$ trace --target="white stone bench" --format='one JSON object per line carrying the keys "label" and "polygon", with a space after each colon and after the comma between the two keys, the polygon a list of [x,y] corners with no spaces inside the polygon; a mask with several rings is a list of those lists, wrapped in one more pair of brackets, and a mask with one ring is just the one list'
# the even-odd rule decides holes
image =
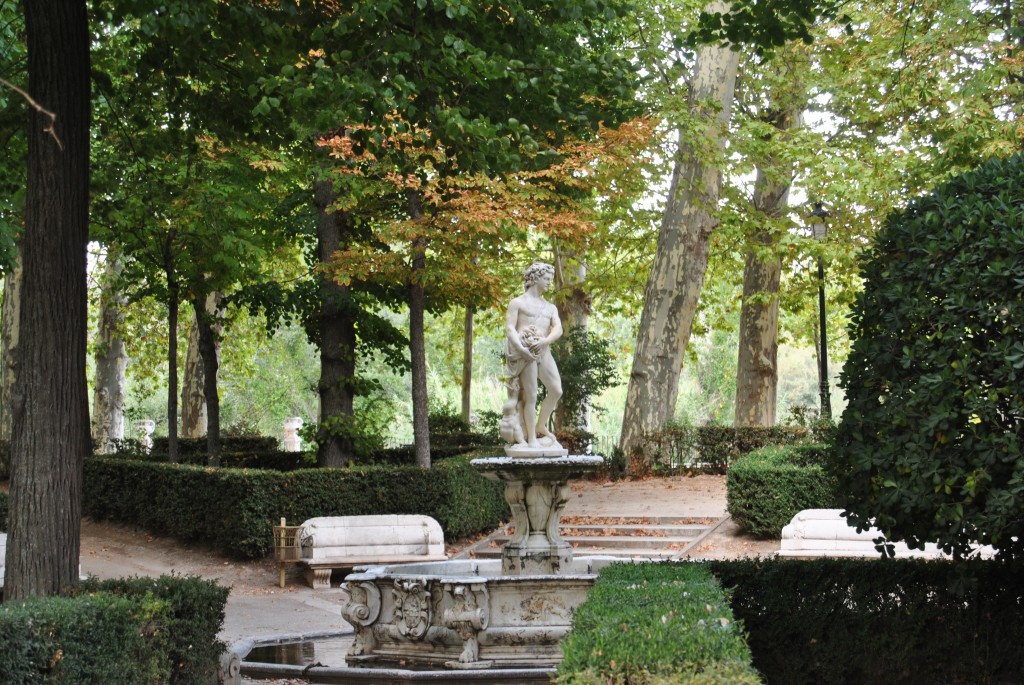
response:
{"label": "white stone bench", "polygon": [[6,545],[7,537],[6,533],[0,533],[0,591],[4,586],[5,569],[6,549]]}
{"label": "white stone bench", "polygon": [[[779,556],[802,558],[835,557],[870,558],[880,558],[881,554],[875,547],[875,539],[883,535],[877,528],[870,528],[859,533],[841,516],[843,509],[810,509],[799,512],[783,530]],[[935,543],[926,543],[924,550],[910,549],[904,542],[893,542],[895,558],[906,558],[945,559],[949,558]],[[982,558],[994,557],[994,550],[988,546],[977,551]]]}
{"label": "white stone bench", "polygon": [[378,565],[446,560],[443,533],[439,523],[431,517],[419,515],[365,515],[361,516],[321,517],[305,520],[298,533],[298,540],[301,551],[299,562],[306,566],[306,579],[314,589],[329,588],[331,572],[335,569],[350,570],[358,566]]}

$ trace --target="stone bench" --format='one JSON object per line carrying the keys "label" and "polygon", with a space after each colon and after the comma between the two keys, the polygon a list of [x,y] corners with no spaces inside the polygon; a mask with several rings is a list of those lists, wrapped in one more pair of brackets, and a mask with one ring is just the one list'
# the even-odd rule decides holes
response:
{"label": "stone bench", "polygon": [[307,582],[315,589],[329,588],[331,572],[335,569],[350,570],[358,566],[365,566],[447,560],[442,529],[437,521],[430,517],[419,515],[364,515],[359,516],[319,517],[305,521],[297,534],[300,548],[299,563],[305,566]]}
{"label": "stone bench", "polygon": [[[877,528],[870,528],[859,533],[841,516],[843,509],[810,509],[799,512],[783,530],[779,556],[801,558],[836,557],[859,558],[880,558],[881,554],[875,547],[875,539],[883,535]],[[935,543],[926,543],[924,550],[910,549],[904,542],[893,542],[895,558],[949,559]],[[983,547],[977,553],[985,559],[994,556],[994,550],[989,547]]]}
{"label": "stone bench", "polygon": [[6,549],[6,543],[7,537],[6,533],[0,533],[0,591],[4,586],[5,569]]}

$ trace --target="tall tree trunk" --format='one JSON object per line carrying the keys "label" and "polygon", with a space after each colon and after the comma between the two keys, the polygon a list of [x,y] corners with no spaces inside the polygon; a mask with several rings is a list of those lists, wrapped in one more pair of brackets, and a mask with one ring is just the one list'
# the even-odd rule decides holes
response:
{"label": "tall tree trunk", "polygon": [[[351,425],[354,406],[353,380],[355,375],[356,353],[356,339],[354,307],[348,287],[340,285],[326,273],[321,273],[319,331],[321,363],[321,374],[319,382],[320,410],[317,463],[322,467],[342,468],[354,457],[352,439],[330,428],[331,424]],[[335,195],[331,180],[317,180],[314,185],[314,201],[319,211],[317,229],[320,264],[327,264],[352,232],[348,213],[333,211]]]}
{"label": "tall tree trunk", "polygon": [[88,22],[85,2],[78,0],[24,3],[28,53],[29,93],[38,104],[57,115],[55,120],[31,109],[28,126],[28,176],[23,243],[23,277],[16,385],[14,390],[10,501],[4,596],[7,601],[60,593],[78,581],[83,463],[89,448],[89,424],[86,370],[86,250],[88,230],[90,79]]}
{"label": "tall tree trunk", "polygon": [[178,381],[178,368],[177,359],[178,349],[177,338],[178,316],[178,307],[180,299],[180,288],[173,276],[173,267],[168,267],[166,273],[168,281],[168,369],[167,411],[168,419],[168,460],[172,463],[178,463],[178,405],[177,401]]}
{"label": "tall tree trunk", "polygon": [[464,325],[463,366],[461,396],[461,412],[464,420],[469,424],[471,415],[471,398],[473,363],[474,323],[475,307],[467,306],[465,310]]}
{"label": "tall tree trunk", "polygon": [[118,288],[118,278],[123,268],[123,264],[119,248],[112,244],[107,250],[105,271],[102,278],[99,308],[99,321],[94,356],[94,378],[92,424],[92,437],[95,452],[106,454],[116,451],[115,441],[124,439],[124,409],[126,370],[128,359],[121,331],[127,299]]}
{"label": "tall tree trunk", "polygon": [[[560,296],[556,305],[565,331],[576,330],[586,333],[589,326],[589,317],[592,310],[592,297],[584,287],[587,275],[587,265],[585,259],[574,251],[564,251],[555,246],[555,287]],[[566,430],[589,431],[590,423],[590,402],[588,397],[577,411],[570,411],[564,401],[557,406],[555,417],[555,430]],[[570,341],[564,341],[560,344],[569,345]]]}
{"label": "tall tree trunk", "polygon": [[[425,240],[422,236],[414,239],[412,246],[412,275],[409,285],[411,375],[412,383],[413,422],[416,465],[426,469],[431,467],[428,409],[426,356],[425,349],[425,318],[426,302],[423,278],[426,264],[425,247]],[[415,190],[408,190],[407,197],[410,217],[417,222],[422,218],[421,198]]]}
{"label": "tall tree trunk", "polygon": [[690,84],[688,105],[691,112],[705,119],[704,150],[694,148],[681,127],[669,193],[661,227],[654,261],[647,285],[628,389],[619,447],[629,456],[640,446],[644,435],[662,428],[674,412],[682,361],[689,339],[707,266],[710,237],[718,222],[714,215],[721,188],[721,173],[717,159],[723,148],[734,92],[738,54],[727,47],[706,46],[698,54]]}
{"label": "tall tree trunk", "polygon": [[[180,412],[180,437],[195,439],[207,437],[209,420],[207,410],[205,361],[201,351],[200,331],[194,301],[192,323],[189,334],[184,374],[182,380]],[[204,309],[209,317],[214,337],[216,359],[219,369],[219,336],[222,329],[223,313],[221,306],[224,296],[222,292],[213,292],[206,297]]]}
{"label": "tall tree trunk", "polygon": [[16,353],[18,342],[22,276],[22,263],[20,243],[17,248],[14,268],[5,274],[3,294],[2,313],[0,313],[0,325],[2,329],[0,345],[0,480],[9,477],[9,457],[12,432],[12,406],[16,372]]}
{"label": "tall tree trunk", "polygon": [[198,332],[198,344],[203,370],[203,395],[205,402],[207,424],[206,429],[208,465],[220,466],[221,447],[220,438],[220,425],[218,381],[219,359],[219,350],[218,337],[221,327],[219,322],[221,318],[220,305],[222,294],[214,291],[201,301],[192,303],[196,319],[196,328]]}
{"label": "tall tree trunk", "polygon": [[[776,251],[777,233],[769,227],[762,227],[754,237],[756,247],[746,253],[739,335],[736,398],[734,421],[736,426],[774,426],[777,418],[779,288],[781,273],[781,257]],[[770,222],[783,216],[788,208],[788,193],[794,170],[776,170],[777,160],[770,158],[758,165],[753,202],[758,217]],[[768,118],[780,132],[799,125],[799,113],[791,111],[772,112]]]}
{"label": "tall tree trunk", "polygon": [[180,407],[180,437],[190,439],[202,438],[207,432],[207,419],[202,356],[199,350],[199,330],[194,313],[189,331],[185,364],[182,381]]}

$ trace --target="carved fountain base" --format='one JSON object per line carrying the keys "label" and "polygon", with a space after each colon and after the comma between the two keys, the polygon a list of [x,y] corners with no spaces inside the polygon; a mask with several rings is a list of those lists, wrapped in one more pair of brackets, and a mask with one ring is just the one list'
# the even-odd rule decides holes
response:
{"label": "carved fountain base", "polygon": [[408,668],[486,669],[549,668],[563,659],[559,642],[570,631],[573,611],[584,601],[601,568],[622,560],[611,557],[573,558],[571,546],[561,538],[558,529],[561,512],[568,499],[568,480],[601,467],[602,457],[574,456],[555,458],[495,458],[474,460],[473,464],[485,477],[506,482],[506,498],[512,510],[515,534],[502,550],[502,560],[437,562],[364,568],[346,577],[342,615],[355,629],[355,640],[346,661],[351,666],[399,665]]}

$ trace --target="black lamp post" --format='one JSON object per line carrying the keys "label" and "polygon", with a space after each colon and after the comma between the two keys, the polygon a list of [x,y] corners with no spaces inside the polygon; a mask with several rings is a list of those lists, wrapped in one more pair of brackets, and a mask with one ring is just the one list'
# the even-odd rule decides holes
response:
{"label": "black lamp post", "polygon": [[[823,258],[819,255],[817,259],[819,294],[819,324],[820,328],[819,370],[820,418],[830,420],[832,416],[828,378],[826,319],[825,296],[825,276]],[[814,209],[810,215],[810,222],[813,236],[816,240],[823,241],[827,235],[826,219],[830,216],[828,211],[824,209],[821,203],[814,203]]]}

